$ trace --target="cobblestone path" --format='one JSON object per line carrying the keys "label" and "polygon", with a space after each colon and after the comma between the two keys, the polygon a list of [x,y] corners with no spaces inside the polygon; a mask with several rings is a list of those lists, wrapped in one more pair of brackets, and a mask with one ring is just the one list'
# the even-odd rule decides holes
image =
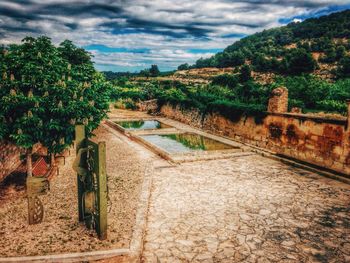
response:
{"label": "cobblestone path", "polygon": [[293,168],[279,162],[256,155],[228,159],[187,163],[174,167],[156,169],[153,180],[153,186],[143,256],[144,262],[343,262],[350,262],[350,186],[306,171]]}

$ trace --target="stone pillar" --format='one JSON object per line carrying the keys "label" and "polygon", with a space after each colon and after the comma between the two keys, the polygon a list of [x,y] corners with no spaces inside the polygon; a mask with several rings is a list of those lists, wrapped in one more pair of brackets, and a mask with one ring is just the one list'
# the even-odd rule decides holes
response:
{"label": "stone pillar", "polygon": [[277,113],[281,113],[288,112],[288,89],[284,87],[279,87],[275,89],[274,89],[271,94],[268,105],[268,112]]}
{"label": "stone pillar", "polygon": [[349,99],[345,102],[347,102],[347,107],[348,111],[347,116],[347,130],[350,131],[350,99]]}

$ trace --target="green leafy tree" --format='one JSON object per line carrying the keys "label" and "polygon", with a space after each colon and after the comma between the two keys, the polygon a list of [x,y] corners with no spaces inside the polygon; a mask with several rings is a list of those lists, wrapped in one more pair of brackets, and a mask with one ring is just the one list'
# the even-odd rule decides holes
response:
{"label": "green leafy tree", "polygon": [[335,62],[337,57],[336,51],[335,48],[332,47],[332,48],[325,50],[325,55],[322,59],[322,62],[331,63]]}
{"label": "green leafy tree", "polygon": [[141,76],[148,77],[146,78],[150,77],[150,70],[148,69],[143,69],[145,70],[141,70],[139,74]]}
{"label": "green leafy tree", "polygon": [[246,64],[242,66],[240,70],[240,74],[239,76],[240,82],[246,82],[250,80],[251,80],[252,76],[251,78],[251,69],[249,65]]}
{"label": "green leafy tree", "polygon": [[207,67],[214,66],[213,63],[214,62],[210,59],[208,59],[200,58],[200,59],[196,61],[195,66],[197,68],[203,68]]}
{"label": "green leafy tree", "polygon": [[151,66],[150,70],[149,68],[150,76],[155,77],[156,77],[160,75],[160,72],[157,65],[151,65]]}
{"label": "green leafy tree", "polygon": [[284,66],[283,70],[287,73],[298,75],[304,73],[309,73],[313,71],[316,67],[316,62],[313,58],[310,53],[309,53],[304,49],[292,49],[290,53],[287,54],[282,63]]}
{"label": "green leafy tree", "polygon": [[61,152],[72,144],[74,136],[74,124],[79,123],[85,124],[89,136],[106,115],[109,103],[109,87],[100,73],[95,72],[89,53],[78,48],[68,41],[63,42],[59,48],[55,47],[47,37],[32,38],[27,36],[20,45],[11,45],[1,54],[2,78],[0,82],[0,115],[3,119],[1,139],[9,140],[26,150],[27,170],[28,177],[32,175],[32,148],[37,142],[47,147],[53,158],[56,153]]}
{"label": "green leafy tree", "polygon": [[184,63],[186,64],[182,64],[178,66],[178,70],[188,70],[189,68],[190,67],[188,63]]}
{"label": "green leafy tree", "polygon": [[222,75],[215,76],[212,81],[212,84],[215,85],[221,86],[223,87],[227,87],[231,89],[235,88],[238,83],[238,77],[232,74],[220,74]]}
{"label": "green leafy tree", "polygon": [[339,61],[337,72],[337,75],[342,78],[346,77],[350,77],[350,56],[347,56],[343,58]]}
{"label": "green leafy tree", "polygon": [[235,51],[233,52],[224,52],[218,57],[218,61],[219,67],[224,67],[239,66],[245,63],[245,58],[243,52],[239,51]]}
{"label": "green leafy tree", "polygon": [[343,58],[344,56],[345,58],[346,52],[346,48],[342,45],[341,45],[337,47],[336,50],[336,60],[339,60]]}

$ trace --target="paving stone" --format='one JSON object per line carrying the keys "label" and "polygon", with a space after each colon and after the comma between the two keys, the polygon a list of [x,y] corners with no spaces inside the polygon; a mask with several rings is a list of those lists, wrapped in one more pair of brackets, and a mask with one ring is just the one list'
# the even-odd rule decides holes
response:
{"label": "paving stone", "polygon": [[290,241],[283,241],[281,244],[284,246],[290,247],[296,244],[294,243],[296,242]]}
{"label": "paving stone", "polygon": [[160,262],[301,262],[346,262],[350,256],[350,231],[348,225],[350,221],[350,208],[348,204],[350,197],[350,186],[342,183],[327,179],[311,173],[300,176],[300,170],[258,155],[253,155],[231,159],[225,159],[185,163],[169,168],[156,170],[153,176],[153,184],[145,244],[154,243],[154,247],[146,244],[143,259],[147,262],[148,257],[160,250],[171,251],[171,258],[163,253]]}
{"label": "paving stone", "polygon": [[261,209],[259,212],[259,214],[264,216],[267,215],[268,215],[272,212],[269,210],[265,209]]}

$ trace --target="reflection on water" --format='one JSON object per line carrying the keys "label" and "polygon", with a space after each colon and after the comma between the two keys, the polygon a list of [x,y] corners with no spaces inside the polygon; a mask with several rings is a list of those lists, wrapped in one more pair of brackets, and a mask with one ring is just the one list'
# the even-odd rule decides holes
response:
{"label": "reflection on water", "polygon": [[115,122],[119,125],[124,128],[128,130],[155,129],[167,128],[172,127],[156,120],[144,120],[146,121],[141,120],[139,121],[121,121]]}
{"label": "reflection on water", "polygon": [[220,142],[198,134],[188,133],[184,133],[182,134],[177,134],[155,135],[146,135],[140,136],[144,139],[149,142],[170,153],[181,153],[195,151],[204,151],[219,150],[232,149],[235,147]]}

